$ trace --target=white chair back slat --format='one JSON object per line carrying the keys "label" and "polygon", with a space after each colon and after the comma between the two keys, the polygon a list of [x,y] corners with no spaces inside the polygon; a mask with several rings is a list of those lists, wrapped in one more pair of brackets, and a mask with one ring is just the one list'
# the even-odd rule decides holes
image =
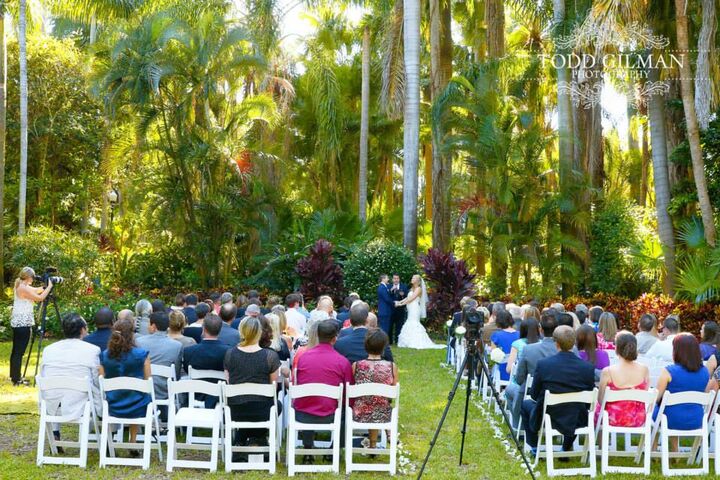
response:
{"label": "white chair back slat", "polygon": [[579,403],[594,404],[597,396],[597,391],[596,389],[592,391],[586,391],[567,393],[552,393],[546,390],[545,403],[545,407],[567,403]]}
{"label": "white chair back slat", "polygon": [[203,380],[196,380],[193,379],[189,380],[168,381],[168,388],[169,396],[177,395],[183,393],[202,394],[220,397],[221,395],[221,387],[219,383],[208,382]]}
{"label": "white chair back slat", "polygon": [[324,384],[310,383],[312,384],[295,385],[291,385],[289,389],[289,395],[291,399],[295,399],[309,397],[325,397],[337,400],[342,400],[343,385],[333,386]]}
{"label": "white chair back slat", "polygon": [[223,385],[222,391],[224,399],[222,403],[228,403],[224,401],[228,398],[237,396],[252,395],[274,398],[276,394],[276,387],[275,383],[267,384],[243,383],[245,384]]}
{"label": "white chair back slat", "polygon": [[664,395],[663,400],[665,407],[683,404],[699,404],[706,408],[711,405],[714,399],[714,392],[697,392],[691,391],[672,393],[666,391]]}
{"label": "white chair back slat", "polygon": [[37,376],[35,379],[38,390],[43,391],[59,389],[68,390],[72,390],[80,392],[89,392],[91,391],[88,377],[53,376],[49,377]]}
{"label": "white chair back slat", "polygon": [[195,379],[199,380],[204,379],[211,379],[226,380],[226,377],[224,371],[215,370],[199,369],[194,369],[191,365],[188,368],[188,374],[191,379]]}
{"label": "white chair back slat", "polygon": [[347,398],[351,399],[366,396],[378,396],[393,399],[397,398],[399,395],[399,385],[391,385],[372,383],[366,383],[368,384],[352,385],[347,385]]}
{"label": "white chair back slat", "polygon": [[175,364],[172,364],[169,366],[155,364],[151,364],[151,373],[153,376],[157,376],[175,380],[176,376]]}
{"label": "white chair back slat", "polygon": [[130,390],[150,394],[154,397],[153,383],[152,378],[145,379],[141,379],[133,377],[123,377],[105,378],[100,375],[100,383],[102,392],[107,392],[119,390]]}

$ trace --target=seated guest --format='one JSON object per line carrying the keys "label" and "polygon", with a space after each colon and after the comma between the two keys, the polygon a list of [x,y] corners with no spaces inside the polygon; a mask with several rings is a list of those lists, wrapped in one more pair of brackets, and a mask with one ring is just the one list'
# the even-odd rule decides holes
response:
{"label": "seated guest", "polygon": [[[506,356],[510,354],[513,342],[519,338],[519,334],[514,327],[514,321],[510,311],[504,310],[496,314],[495,321],[498,328],[491,336],[491,348],[500,348]],[[507,362],[498,364],[500,375],[500,379],[505,381],[509,379],[509,372],[506,371]]]}
{"label": "seated guest", "polygon": [[241,319],[245,317],[245,310],[248,304],[248,300],[246,296],[242,294],[239,294],[236,300],[236,305],[237,309],[236,314],[236,318]]}
{"label": "seated guest", "polygon": [[117,320],[125,320],[130,321],[134,326],[135,324],[135,317],[133,311],[129,309],[124,309],[119,311],[117,316]]}
{"label": "seated guest", "polygon": [[[365,337],[368,331],[367,325],[367,321],[369,314],[369,306],[363,302],[357,304],[351,308],[351,319],[352,330],[349,334],[345,335],[335,343],[335,350],[345,357],[352,363],[368,358],[368,353],[365,349]],[[383,352],[383,358],[388,361],[393,362],[392,353],[388,344]]]}
{"label": "seated guest", "polygon": [[599,323],[600,317],[603,312],[603,308],[599,306],[592,306],[588,312],[588,320],[589,324],[593,327],[597,333],[599,329]]}
{"label": "seated guest", "polygon": [[[575,334],[571,327],[565,326],[560,326],[553,332],[553,339],[559,353],[539,361],[535,370],[534,379],[530,393],[532,400],[524,400],[521,410],[526,442],[533,450],[537,447],[539,431],[542,419],[544,407],[544,400],[546,391],[553,393],[568,393],[586,391],[592,391],[595,387],[593,366],[582,360],[572,352],[575,341]],[[571,451],[574,438],[574,433],[576,429],[587,425],[587,404],[573,403],[554,406],[549,406],[546,411],[551,418],[553,428],[564,435],[563,446],[564,451]]]}
{"label": "seated guest", "polygon": [[[67,376],[81,379],[86,376],[91,384],[95,412],[100,415],[102,406],[98,385],[98,369],[100,362],[100,348],[93,344],[82,341],[87,333],[87,325],[83,318],[77,313],[67,313],[62,318],[62,328],[65,339],[48,345],[43,349],[40,361],[39,374],[44,377]],[[82,415],[87,398],[87,394],[72,390],[54,389],[43,392],[43,398],[47,403],[49,413],[53,415],[60,415],[78,418]],[[60,430],[54,430],[55,439],[60,439]]]}
{"label": "seated guest", "polygon": [[354,300],[357,300],[351,296],[347,296],[344,300],[343,305],[339,310],[337,314],[336,319],[338,323],[339,328],[342,328],[343,323],[350,318],[350,309]]}
{"label": "seated guest", "polygon": [[276,306],[282,306],[282,299],[280,296],[274,295],[269,295],[265,305],[265,308],[270,314]]}
{"label": "seated guest", "polygon": [[645,355],[658,340],[656,332],[657,320],[653,314],[646,313],[641,316],[638,325],[638,333],[636,334],[638,354]]}
{"label": "seated guest", "polygon": [[[164,311],[159,311],[151,314],[150,319],[149,335],[137,337],[136,342],[137,346],[148,352],[151,364],[166,366],[175,365],[176,374],[176,378],[180,378],[182,363],[182,344],[175,340],[169,338],[167,332],[169,324],[169,319],[168,314]],[[153,376],[153,381],[156,399],[168,399],[167,384],[167,378],[159,376]]]}
{"label": "seated guest", "polygon": [[249,290],[247,294],[247,298],[248,304],[254,304],[258,305],[261,309],[261,314],[266,315],[272,311],[268,308],[263,307],[263,303],[257,290]]}
{"label": "seated guest", "polygon": [[198,343],[202,340],[202,336],[204,321],[207,315],[210,313],[211,309],[208,304],[202,302],[194,308],[196,321],[186,327],[183,331],[183,335],[184,335],[193,339]]}
{"label": "seated guest", "polygon": [[145,299],[140,299],[135,305],[135,314],[136,318],[135,331],[138,335],[149,335],[149,315],[153,312],[152,305],[149,301]]}
{"label": "seated guest", "polygon": [[[225,354],[224,365],[228,384],[271,384],[277,380],[280,363],[277,353],[269,349],[263,348],[259,345],[262,333],[261,318],[248,316],[244,318],[240,325],[240,330],[243,340],[237,347],[229,348]],[[252,422],[267,421],[274,401],[270,398],[250,395],[228,398],[232,420],[240,422]],[[267,445],[265,436],[268,432],[263,429],[240,429],[236,430],[234,443],[238,445]]]}
{"label": "seated guest", "polygon": [[539,324],[540,322],[541,316],[540,312],[538,308],[530,305],[526,305],[522,307],[522,314],[521,318],[524,320],[530,318],[534,318]]}
{"label": "seated guest", "polygon": [[198,302],[198,298],[196,294],[191,293],[185,296],[185,306],[182,311],[185,316],[186,320],[188,324],[192,324],[197,321],[197,315],[195,311]]}
{"label": "seated guest", "polygon": [[[301,385],[311,383],[317,383],[335,386],[353,383],[353,374],[350,362],[333,348],[337,332],[335,320],[325,320],[318,323],[317,328],[319,344],[304,353],[298,362],[296,384]],[[335,411],[338,406],[337,401],[323,397],[306,397],[294,400],[295,417],[298,422],[305,423],[311,423],[328,424],[333,422]],[[314,447],[315,431],[302,431],[303,448],[308,449]],[[305,462],[312,462],[312,456],[306,456]]]}
{"label": "seated guest", "polygon": [[83,340],[97,346],[102,351],[106,349],[110,337],[112,333],[112,326],[114,318],[112,310],[107,307],[102,307],[95,314],[94,319],[96,330],[93,334],[87,335]]}
{"label": "seated guest", "polygon": [[[218,339],[218,335],[221,329],[222,321],[217,315],[210,315],[204,320],[202,340],[199,344],[187,346],[183,351],[183,366],[185,371],[189,373],[189,367],[199,370],[209,370],[224,371],[224,358],[229,346],[221,343]],[[218,400],[217,397],[209,396],[205,398],[205,408],[214,408]],[[206,379],[206,381],[217,383],[218,379]],[[200,399],[197,395],[196,398]]]}
{"label": "seated guest", "polygon": [[168,308],[167,310],[165,303],[160,299],[156,299],[151,302],[152,310],[153,313],[160,312],[167,312]]}
{"label": "seated guest", "polygon": [[617,323],[615,317],[612,313],[606,311],[601,314],[599,321],[599,325],[597,333],[597,337],[598,349],[603,350],[614,350],[615,347],[613,342],[617,331]]}
{"label": "seated guest", "polygon": [[285,361],[290,359],[290,349],[282,334],[279,321],[279,317],[275,314],[269,312],[265,317],[271,329],[272,335],[271,343],[269,348],[273,349],[277,353],[280,360]]}
{"label": "seated guest", "polygon": [[[707,369],[703,364],[698,343],[694,336],[688,333],[681,333],[673,336],[672,342],[673,348],[673,364],[668,366],[663,369],[658,380],[656,389],[658,393],[657,402],[661,403],[665,391],[672,393],[691,391],[700,392],[705,392],[709,386],[710,375]],[[666,407],[663,412],[667,417],[668,429],[689,430],[700,428],[704,411],[702,405],[692,404],[680,404]],[[657,416],[658,408],[656,407],[653,418]]]}
{"label": "seated guest", "polygon": [[[631,332],[621,331],[616,335],[615,342],[618,363],[604,368],[601,375],[599,389],[599,394],[595,417],[596,425],[600,420],[600,410],[606,390],[649,390],[649,370],[647,366],[640,364],[635,361],[637,357],[637,339]],[[637,427],[644,425],[646,418],[645,403],[632,401],[607,402],[605,409],[608,413],[610,426]],[[592,327],[584,325],[594,335]]]}
{"label": "seated guest", "polygon": [[[365,348],[368,353],[368,358],[357,362],[352,365],[355,384],[363,384],[370,383],[394,385],[398,382],[398,368],[392,361],[383,360],[382,356],[389,343],[389,339],[386,333],[380,329],[367,331],[365,342]],[[390,423],[392,407],[388,398],[377,396],[357,397],[353,406],[353,421],[365,423]],[[362,445],[371,448],[375,448],[377,443],[378,430],[369,429],[368,445]]]}
{"label": "seated guest", "polygon": [[288,335],[294,338],[305,335],[305,327],[307,322],[307,318],[301,311],[302,295],[295,293],[286,296],[286,316],[288,331]]}
{"label": "seated guest", "polygon": [[180,293],[178,293],[175,298],[174,300],[174,304],[170,308],[171,312],[174,311],[180,311],[182,312],[186,305],[186,298],[184,294]]}
{"label": "seated guest", "polygon": [[717,350],[718,334],[720,330],[717,323],[713,321],[705,321],[701,328],[700,334],[701,338],[700,349],[703,361],[707,360],[714,355]]}
{"label": "seated guest", "polygon": [[554,309],[555,310],[559,313],[566,313],[565,307],[562,303],[558,302],[557,302],[550,304],[550,308]]}
{"label": "seated guest", "polygon": [[179,310],[170,311],[169,318],[168,337],[181,343],[183,348],[197,344],[196,340],[191,337],[182,335],[186,325],[185,315]]}
{"label": "seated guest", "polygon": [[534,344],[540,341],[540,329],[539,322],[532,317],[530,317],[521,321],[519,334],[519,338],[512,343],[510,352],[506,366],[506,373],[511,373],[513,367],[517,361],[521,353],[526,345]]}
{"label": "seated guest", "polygon": [[596,333],[590,325],[585,324],[578,328],[576,334],[577,339],[576,341],[579,358],[592,364],[596,371],[596,378],[600,379],[600,374],[602,370],[610,365],[609,355],[606,351],[597,349],[597,338]]}
{"label": "seated guest", "polygon": [[[543,336],[542,340],[536,343],[526,345],[519,354],[518,365],[515,375],[515,379],[506,391],[505,394],[510,406],[513,424],[516,428],[520,417],[520,413],[528,375],[533,376],[538,362],[543,359],[555,355],[557,352],[553,338],[553,333],[557,326],[557,320],[553,310],[549,310],[542,313],[540,326],[542,330]],[[513,383],[518,385],[513,388]]]}
{"label": "seated guest", "polygon": [[494,302],[489,309],[490,314],[489,319],[485,324],[483,330],[483,345],[490,345],[492,334],[499,329],[496,323],[496,317],[499,311],[505,311],[505,304],[501,302]]}
{"label": "seated guest", "polygon": [[253,303],[247,306],[245,310],[245,317],[239,318],[236,317],[230,324],[234,329],[238,330],[240,324],[243,319],[249,317],[253,317],[258,318],[261,314],[261,310],[259,306]]}
{"label": "seated guest", "polygon": [[477,301],[471,297],[467,296],[461,299],[460,304],[460,311],[453,314],[451,327],[450,328],[450,333],[452,337],[450,341],[450,348],[455,348],[456,340],[454,333],[456,328],[461,325],[463,312],[467,308],[472,308],[477,309],[478,305]]}
{"label": "seated guest", "polygon": [[322,295],[324,296],[319,297],[317,303],[316,309],[312,311],[319,311],[327,313],[330,318],[336,318],[336,313],[334,310],[334,303],[331,297],[326,295]]}
{"label": "seated guest", "polygon": [[659,359],[667,363],[673,363],[673,341],[680,330],[680,323],[679,318],[675,315],[669,315],[664,320],[660,333],[664,339],[655,343],[647,352],[647,357]]}
{"label": "seated guest", "polygon": [[220,308],[222,305],[220,301],[221,297],[221,294],[217,292],[212,292],[209,296],[209,300],[212,304],[213,311],[214,313],[219,315]]}
{"label": "seated guest", "polygon": [[231,347],[236,347],[240,340],[240,332],[236,329],[232,328],[231,323],[235,320],[236,308],[234,304],[226,304],[221,307],[219,316],[224,321],[218,338],[221,342]]}
{"label": "seated guest", "polygon": [[231,292],[223,292],[220,298],[220,302],[222,306],[223,305],[227,303],[233,303],[233,296]]}
{"label": "seated guest", "polygon": [[292,367],[294,371],[297,367],[297,365],[300,358],[306,351],[311,349],[318,345],[319,342],[317,332],[317,326],[319,322],[308,322],[306,329],[307,338],[305,344],[298,347],[293,358]]}
{"label": "seated guest", "polygon": [[[109,379],[117,377],[132,377],[140,379],[148,379],[151,375],[151,362],[148,351],[135,346],[132,323],[119,319],[113,326],[113,333],[108,345],[108,349],[102,352],[100,360],[100,374]],[[117,390],[106,393],[110,416],[124,418],[138,418],[145,417],[147,406],[151,401],[151,395],[139,392],[127,390]],[[130,425],[130,442],[135,442],[138,429],[138,425]],[[132,456],[138,456],[138,452],[131,451]]]}
{"label": "seated guest", "polygon": [[287,321],[285,315],[285,307],[282,305],[275,305],[272,309],[271,314],[278,316],[278,322],[281,335],[282,339],[288,345],[288,349],[292,349],[292,338],[285,334],[287,327]]}
{"label": "seated guest", "polygon": [[572,316],[568,313],[564,312],[560,312],[552,308],[551,307],[550,311],[556,311],[558,326],[568,326],[575,329],[575,322]]}

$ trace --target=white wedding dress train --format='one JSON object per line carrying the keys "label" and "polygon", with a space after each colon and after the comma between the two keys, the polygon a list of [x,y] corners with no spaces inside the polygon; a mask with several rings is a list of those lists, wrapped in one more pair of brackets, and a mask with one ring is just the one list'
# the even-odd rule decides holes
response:
{"label": "white wedding dress train", "polygon": [[418,297],[407,305],[407,320],[402,328],[398,338],[398,347],[402,348],[425,349],[444,349],[446,346],[442,344],[435,344],[428,335],[425,328],[420,321],[420,303]]}

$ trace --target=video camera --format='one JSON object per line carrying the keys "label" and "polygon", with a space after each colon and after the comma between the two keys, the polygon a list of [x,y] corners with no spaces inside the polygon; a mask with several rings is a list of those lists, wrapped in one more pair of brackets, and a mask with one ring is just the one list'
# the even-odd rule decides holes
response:
{"label": "video camera", "polygon": [[478,311],[473,307],[465,307],[462,312],[461,324],[465,327],[465,335],[466,343],[468,347],[469,353],[474,354],[477,342],[480,340],[481,331],[484,325],[484,316],[483,312]]}
{"label": "video camera", "polygon": [[45,288],[48,284],[48,281],[50,281],[55,285],[60,284],[64,282],[64,278],[57,275],[58,271],[57,267],[46,267],[45,272],[41,275],[35,275],[34,280],[42,283]]}

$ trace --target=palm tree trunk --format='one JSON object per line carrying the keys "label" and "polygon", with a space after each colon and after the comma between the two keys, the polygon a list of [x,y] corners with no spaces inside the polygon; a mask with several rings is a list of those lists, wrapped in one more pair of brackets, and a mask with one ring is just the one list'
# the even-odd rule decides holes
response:
{"label": "palm tree trunk", "polygon": [[403,150],[403,244],[414,253],[417,249],[417,207],[418,185],[420,92],[419,87],[420,74],[419,69],[420,47],[420,5],[419,0],[403,0],[404,10],[403,29],[405,77],[404,129]]}
{"label": "palm tree trunk", "polygon": [[359,151],[359,176],[358,199],[358,215],[363,224],[367,220],[367,190],[368,156],[369,120],[370,88],[370,51],[371,45],[370,28],[367,24],[363,29],[362,52],[361,108],[360,140]]}
{"label": "palm tree trunk", "polygon": [[[430,181],[433,185],[432,194],[432,229],[433,247],[445,252],[451,250],[451,215],[450,202],[451,196],[452,156],[442,151],[441,145],[442,139],[436,137],[436,129],[432,128],[432,177]],[[431,85],[431,98],[434,102],[445,89],[452,75],[452,51],[453,47],[451,33],[451,6],[449,0],[430,0]]]}
{"label": "palm tree trunk", "polygon": [[705,174],[704,163],[699,133],[699,129],[694,100],[692,76],[692,69],[690,63],[690,57],[687,53],[689,49],[689,41],[688,20],[686,12],[686,0],[675,0],[676,12],[676,23],[678,47],[681,60],[680,64],[681,90],[684,109],[694,177],[706,240],[709,245],[715,246],[716,238],[716,233],[711,204],[708,192]]}
{"label": "palm tree trunk", "polygon": [[505,29],[504,16],[504,9],[503,0],[485,0],[485,20],[487,31],[487,49],[488,57],[492,59],[496,59],[504,56],[505,52],[504,27]]}
{"label": "palm tree trunk", "polygon": [[25,231],[26,215],[27,173],[28,124],[28,114],[27,107],[28,95],[27,72],[26,31],[26,0],[20,0],[19,4],[18,41],[19,45],[20,103],[20,168],[19,189],[18,212],[18,234],[23,235]]}
{"label": "palm tree trunk", "polygon": [[4,278],[4,201],[5,179],[5,153],[6,131],[7,96],[6,97],[7,74],[7,49],[5,32],[6,14],[6,7],[4,2],[0,9],[0,43],[0,85],[0,299],[5,299]]}
{"label": "palm tree trunk", "polygon": [[[574,161],[573,114],[570,94],[567,89],[571,81],[569,68],[563,65],[557,69],[558,92],[557,97],[559,148],[559,179],[561,195],[570,197],[570,188],[573,181],[572,170]],[[555,28],[560,28],[565,21],[565,0],[553,0],[553,11]],[[573,229],[568,215],[561,211],[560,218],[560,225],[562,233],[566,235],[572,235]],[[571,287],[567,282],[567,271],[562,273],[562,290],[563,296],[568,295]],[[563,266],[571,262],[571,253],[562,247]],[[563,55],[567,54],[566,49],[562,49],[558,52]]]}
{"label": "palm tree trunk", "polygon": [[647,126],[644,122],[640,127],[641,137],[641,172],[640,189],[639,206],[645,207],[647,202],[648,190],[649,162],[650,156],[648,138]]}
{"label": "palm tree trunk", "polygon": [[695,81],[695,104],[699,126],[703,130],[707,129],[710,119],[712,113],[711,109],[713,96],[712,92],[711,71],[711,60],[714,56],[714,41],[717,25],[715,5],[715,0],[702,0],[702,26],[699,33],[697,63]]}
{"label": "palm tree trunk", "polygon": [[[665,268],[665,275],[663,289],[666,294],[674,296],[674,283],[676,270],[675,261],[675,250],[673,225],[668,209],[670,198],[670,187],[668,173],[667,138],[665,120],[665,98],[659,95],[652,95],[648,101],[648,118],[650,127],[651,153],[653,168],[656,211],[659,237],[663,252]],[[660,78],[657,69],[651,69],[648,77],[650,81],[656,81]]]}

